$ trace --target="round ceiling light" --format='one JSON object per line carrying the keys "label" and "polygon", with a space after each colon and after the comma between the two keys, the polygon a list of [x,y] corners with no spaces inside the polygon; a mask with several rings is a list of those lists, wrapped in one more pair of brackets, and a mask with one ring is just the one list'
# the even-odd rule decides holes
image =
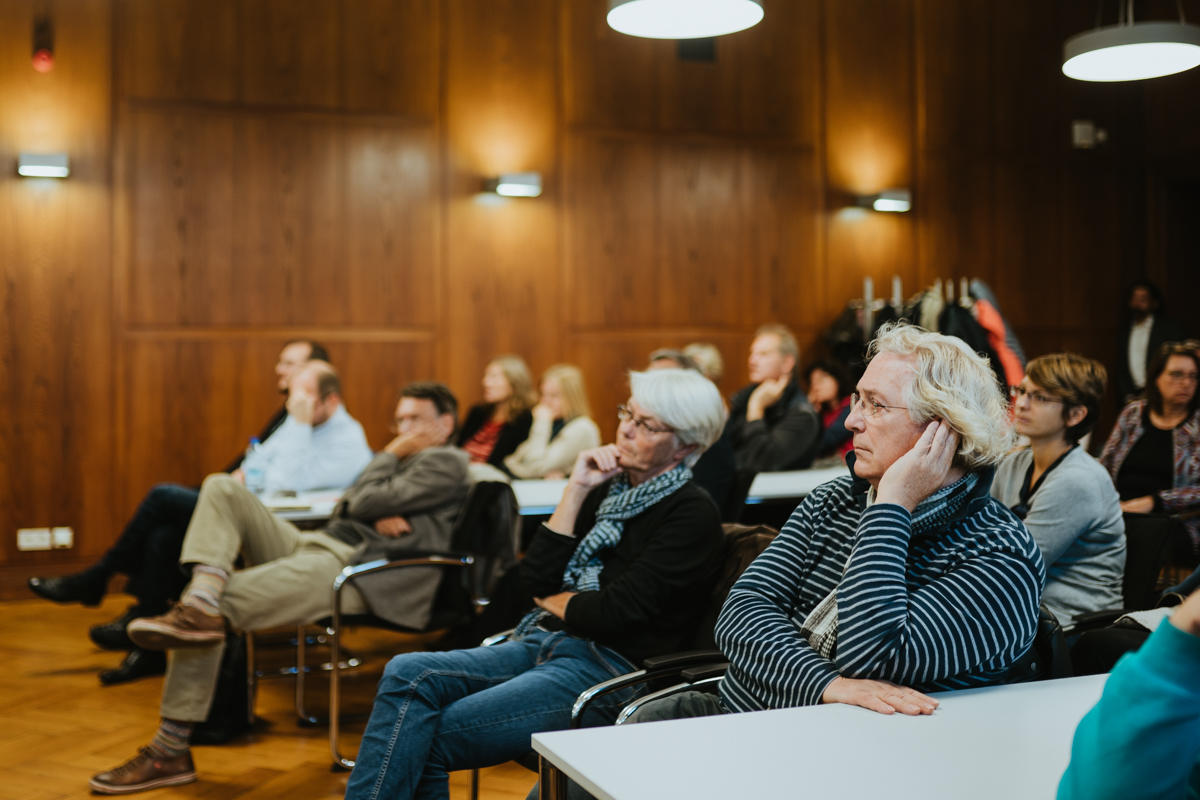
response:
{"label": "round ceiling light", "polygon": [[1071,37],[1064,44],[1063,74],[1078,80],[1101,82],[1141,80],[1182,72],[1200,65],[1200,27],[1177,22],[1147,22],[1100,28]]}
{"label": "round ceiling light", "polygon": [[732,33],[752,27],[764,17],[760,0],[609,0],[608,25],[619,32],[638,37],[662,39],[685,39],[711,37]]}

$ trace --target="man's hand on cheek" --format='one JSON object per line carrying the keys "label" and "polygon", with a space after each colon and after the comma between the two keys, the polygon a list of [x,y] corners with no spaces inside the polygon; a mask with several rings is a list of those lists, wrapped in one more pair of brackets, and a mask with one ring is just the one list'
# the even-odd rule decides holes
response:
{"label": "man's hand on cheek", "polygon": [[935,420],[930,422],[913,448],[894,462],[883,475],[878,488],[877,502],[901,505],[910,511],[944,485],[952,470],[954,457],[960,440],[958,434],[942,421]]}

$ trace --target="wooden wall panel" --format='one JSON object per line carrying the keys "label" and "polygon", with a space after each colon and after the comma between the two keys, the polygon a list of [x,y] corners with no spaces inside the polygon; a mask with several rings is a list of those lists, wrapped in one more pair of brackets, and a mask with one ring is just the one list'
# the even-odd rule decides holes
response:
{"label": "wooden wall panel", "polygon": [[[558,3],[553,0],[494,0],[482,5],[471,0],[452,0],[447,9],[445,134],[446,138],[444,319],[440,372],[465,405],[481,399],[480,379],[485,363],[498,353],[521,353],[536,374],[561,358],[558,214],[560,192],[558,160]],[[505,198],[481,194],[482,180],[505,172],[541,171],[544,193],[537,199]]]}
{"label": "wooden wall panel", "polygon": [[443,4],[438,0],[357,0],[338,4],[342,14],[341,52],[344,60],[343,105],[346,109],[404,114],[432,121],[437,118],[439,110],[440,15]]}
{"label": "wooden wall panel", "polygon": [[436,143],[433,131],[367,120],[142,109],[127,116],[128,163],[138,165],[130,171],[127,185],[134,227],[130,268],[130,322],[136,326],[191,325],[263,325],[431,326],[434,322]]}
{"label": "wooden wall panel", "polygon": [[[581,330],[614,327],[694,327],[720,329],[753,326],[766,318],[797,320],[814,307],[807,279],[815,261],[815,199],[813,158],[805,151],[756,147],[748,144],[704,144],[654,139],[583,135],[570,139],[567,146],[567,267],[570,283],[572,325]],[[650,272],[644,268],[649,262],[658,266]]]}
{"label": "wooden wall panel", "polygon": [[[0,563],[18,570],[94,555],[106,546],[113,515],[113,406],[110,223],[110,134],[111,8],[107,0],[81,0],[57,21],[56,42],[60,59],[52,73],[34,73],[29,60],[31,23],[43,6],[28,0],[0,0],[0,115],[0,300],[0,456]],[[77,532],[75,549],[57,552],[16,552],[16,528],[71,525]],[[69,153],[72,174],[68,181],[18,178],[14,163],[20,151]]]}
{"label": "wooden wall panel", "polygon": [[240,21],[243,100],[252,104],[333,107],[339,104],[339,25],[337,0],[255,0],[238,4]]}
{"label": "wooden wall panel", "polygon": [[136,98],[162,98],[230,102],[238,97],[240,84],[238,70],[245,44],[240,39],[235,0],[162,0],[158,3],[139,0],[118,0],[118,28],[122,57],[119,61],[121,90],[125,96]]}
{"label": "wooden wall panel", "polygon": [[566,81],[564,107],[567,125],[587,128],[668,131],[679,133],[743,134],[776,137],[804,144],[814,144],[819,131],[819,3],[812,0],[776,0],[764,2],[766,24],[717,39],[715,63],[679,60],[675,42],[631,37],[613,31],[606,23],[606,0],[575,0],[564,4]]}

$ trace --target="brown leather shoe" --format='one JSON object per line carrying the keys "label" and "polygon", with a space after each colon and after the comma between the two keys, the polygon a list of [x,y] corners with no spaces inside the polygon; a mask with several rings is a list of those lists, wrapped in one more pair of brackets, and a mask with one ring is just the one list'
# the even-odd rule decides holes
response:
{"label": "brown leather shoe", "polygon": [[89,780],[89,786],[93,791],[103,794],[123,794],[194,782],[197,778],[190,751],[174,758],[161,758],[147,747],[143,747],[133,759],[110,771],[98,774]]}
{"label": "brown leather shoe", "polygon": [[209,615],[189,605],[178,603],[165,614],[157,617],[141,618],[130,622],[126,630],[131,640],[139,647],[150,650],[185,649],[212,647],[223,642],[225,635],[225,622],[223,617]]}

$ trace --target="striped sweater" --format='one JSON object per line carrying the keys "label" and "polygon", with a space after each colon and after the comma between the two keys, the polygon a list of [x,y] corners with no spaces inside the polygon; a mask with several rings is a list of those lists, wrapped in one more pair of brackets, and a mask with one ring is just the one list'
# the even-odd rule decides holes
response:
{"label": "striped sweater", "polygon": [[[988,496],[993,470],[982,472],[968,500],[944,529],[913,536],[911,513],[895,504],[876,504],[865,510],[865,482],[845,477],[820,486],[804,500],[766,551],[751,565],[733,587],[718,619],[716,641],[731,663],[720,690],[725,705],[735,712],[818,704],[827,686],[837,677],[887,680],[925,692],[998,684],[1009,666],[1032,645],[1036,630],[1039,600],[1047,575],[1040,551],[1023,524],[1006,508]],[[832,660],[821,657],[798,632],[803,619],[837,586],[838,636]]]}

